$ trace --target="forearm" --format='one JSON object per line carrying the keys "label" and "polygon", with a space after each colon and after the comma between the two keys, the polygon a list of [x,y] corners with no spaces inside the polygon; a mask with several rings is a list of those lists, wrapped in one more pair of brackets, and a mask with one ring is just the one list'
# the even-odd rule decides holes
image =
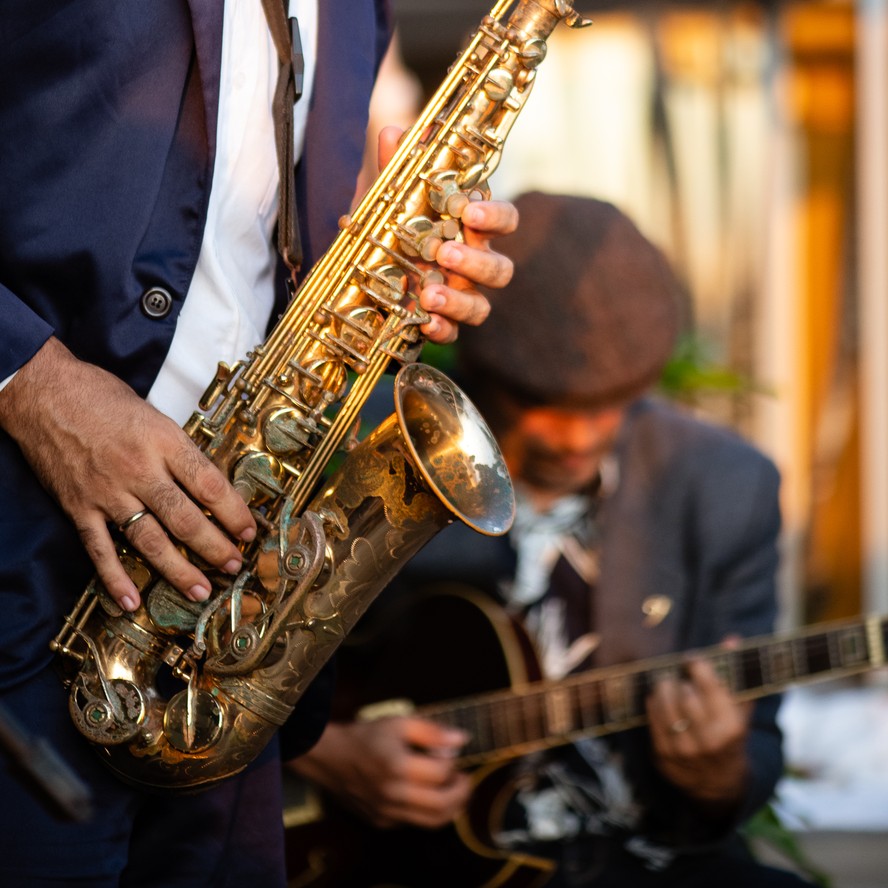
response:
{"label": "forearm", "polygon": [[330,723],[313,749],[289,764],[296,773],[316,783],[362,814],[378,826],[406,823],[429,828],[438,827],[451,820],[466,804],[470,791],[470,779],[455,768],[455,756],[466,740],[464,734],[421,719],[391,718],[372,722]]}
{"label": "forearm", "polygon": [[326,789],[334,791],[352,776],[349,753],[350,747],[347,729],[343,724],[330,722],[326,727],[320,739],[308,752],[288,762],[288,768],[300,776]]}
{"label": "forearm", "polygon": [[0,427],[17,441],[23,441],[33,420],[35,409],[39,400],[38,393],[41,388],[41,380],[59,378],[59,374],[63,374],[63,365],[68,354],[67,350],[55,337],[49,337],[28,360],[14,370],[14,375],[0,392]]}

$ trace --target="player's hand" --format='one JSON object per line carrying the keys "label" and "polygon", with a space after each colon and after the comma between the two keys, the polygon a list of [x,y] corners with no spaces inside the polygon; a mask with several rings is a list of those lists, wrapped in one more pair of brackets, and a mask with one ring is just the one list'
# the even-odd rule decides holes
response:
{"label": "player's hand", "polygon": [[719,807],[728,808],[742,801],[748,774],[748,765],[745,751],[751,710],[750,704],[737,702],[707,660],[691,658],[686,666],[686,678],[668,678],[658,682],[647,703],[653,747],[658,768],[668,780],[697,801]]}
{"label": "player's hand", "polygon": [[176,548],[181,542],[210,565],[235,574],[243,559],[235,544],[203,512],[204,507],[232,537],[248,540],[255,536],[255,523],[248,507],[219,471],[176,424],[147,403],[118,378],[93,365],[77,360],[58,340],[51,338],[0,394],[0,425],[15,439],[40,481],[70,516],[107,592],[126,610],[135,610],[140,600],[137,589],[121,565],[108,525],[120,525],[144,509],[148,512],[122,531],[131,544],[175,587],[191,600],[206,600],[211,590],[210,581]]}
{"label": "player's hand", "polygon": [[442,827],[464,809],[470,794],[470,777],[456,769],[454,759],[467,739],[463,733],[423,719],[408,717],[392,717],[368,722],[330,723],[320,741],[308,754],[292,762],[291,766],[300,774],[319,783],[379,827],[407,824],[429,828]]}
{"label": "player's hand", "polygon": [[[471,200],[460,215],[463,226],[463,241],[446,241],[436,254],[435,261],[447,275],[443,284],[428,284],[420,293],[420,305],[432,315],[430,322],[421,328],[430,341],[447,344],[457,339],[459,324],[479,325],[487,318],[490,308],[487,298],[479,291],[479,287],[497,289],[507,286],[514,268],[511,260],[491,248],[491,241],[497,237],[512,233],[518,225],[518,211],[510,202],[490,200]],[[390,159],[402,134],[398,128],[386,127],[379,135],[379,155],[381,168]]]}

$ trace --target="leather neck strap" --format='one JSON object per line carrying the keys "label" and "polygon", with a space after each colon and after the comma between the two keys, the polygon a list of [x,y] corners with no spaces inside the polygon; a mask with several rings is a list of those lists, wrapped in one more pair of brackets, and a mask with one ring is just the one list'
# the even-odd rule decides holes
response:
{"label": "leather neck strap", "polygon": [[293,122],[294,103],[301,97],[303,87],[304,61],[297,19],[287,17],[288,0],[261,0],[280,63],[278,79],[272,106],[276,147],[280,176],[280,191],[278,221],[278,249],[293,278],[298,271],[303,259],[296,203]]}

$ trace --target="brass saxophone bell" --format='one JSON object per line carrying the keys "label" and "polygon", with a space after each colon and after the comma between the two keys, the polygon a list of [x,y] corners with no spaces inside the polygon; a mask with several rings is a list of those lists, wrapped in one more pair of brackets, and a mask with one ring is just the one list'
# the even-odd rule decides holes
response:
{"label": "brass saxophone bell", "polygon": [[410,364],[400,371],[395,382],[395,404],[398,417],[413,458],[428,485],[455,516],[472,528],[486,535],[500,535],[508,531],[514,518],[515,504],[511,481],[498,445],[476,407],[454,383],[440,371],[423,364]]}

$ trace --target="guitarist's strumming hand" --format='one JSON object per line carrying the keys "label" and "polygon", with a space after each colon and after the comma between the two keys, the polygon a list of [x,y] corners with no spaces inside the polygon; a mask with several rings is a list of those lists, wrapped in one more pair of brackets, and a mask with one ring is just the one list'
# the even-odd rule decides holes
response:
{"label": "guitarist's strumming hand", "polygon": [[749,766],[745,750],[752,704],[737,702],[718,676],[710,662],[692,657],[687,663],[685,679],[666,678],[658,682],[647,703],[651,735],[657,766],[664,777],[697,802],[717,813],[728,814],[740,804],[745,794]]}
{"label": "guitarist's strumming hand", "polygon": [[317,783],[379,828],[407,824],[428,828],[439,828],[451,821],[467,804],[471,789],[469,777],[455,768],[455,758],[468,739],[466,734],[423,719],[407,717],[391,717],[368,722],[330,723],[316,746],[308,753],[290,763],[290,767],[300,775]]}

